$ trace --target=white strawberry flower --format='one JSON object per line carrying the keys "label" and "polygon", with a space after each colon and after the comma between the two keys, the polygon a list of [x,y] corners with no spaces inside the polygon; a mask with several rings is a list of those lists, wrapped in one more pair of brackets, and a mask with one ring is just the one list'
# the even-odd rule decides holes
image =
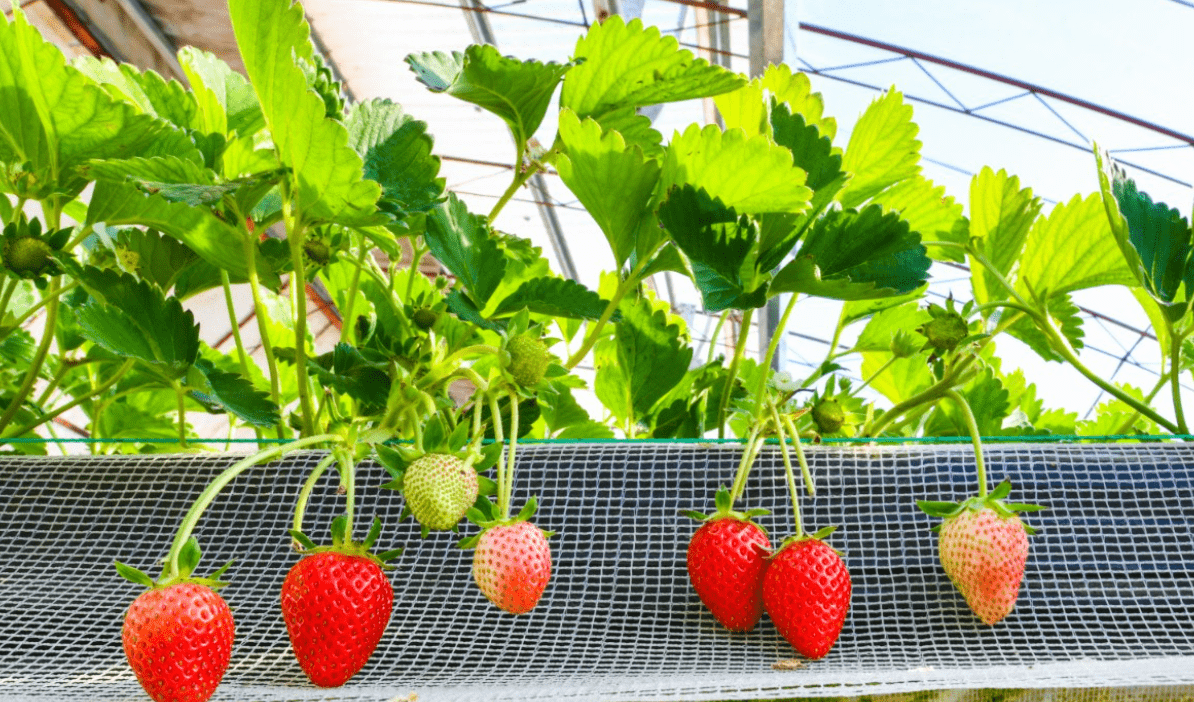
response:
{"label": "white strawberry flower", "polygon": [[773,388],[782,392],[792,392],[799,389],[799,383],[793,379],[790,373],[786,371],[781,371],[773,375],[770,382]]}

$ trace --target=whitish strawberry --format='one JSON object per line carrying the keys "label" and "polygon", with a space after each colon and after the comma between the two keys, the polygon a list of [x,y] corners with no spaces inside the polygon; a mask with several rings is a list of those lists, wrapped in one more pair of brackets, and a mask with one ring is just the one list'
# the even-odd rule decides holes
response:
{"label": "whitish strawberry", "polygon": [[534,608],[543,594],[551,576],[551,553],[546,534],[528,521],[517,521],[511,524],[499,524],[486,529],[476,542],[473,564],[474,580],[483,594],[498,608],[514,614],[524,614]]}
{"label": "whitish strawberry", "polygon": [[402,483],[407,505],[418,522],[429,529],[448,530],[456,526],[476,500],[479,492],[479,482],[476,470],[455,456],[446,454],[427,454],[410,463],[403,474]]}
{"label": "whitish strawberry", "polygon": [[766,610],[779,632],[801,654],[810,659],[819,659],[827,655],[839,637],[850,605],[852,585],[848,570],[836,551],[814,536],[790,539],[770,560],[763,581],[762,595]]}
{"label": "whitish strawberry", "polygon": [[749,519],[766,510],[754,510],[748,513],[734,512],[730,509],[729,491],[722,486],[715,497],[718,511],[708,517],[696,512],[684,513],[704,522],[690,540],[687,552],[687,567],[689,578],[699,598],[720,624],[733,631],[749,631],[758,623],[763,611],[762,584],[771,544],[763,529]]}
{"label": "whitish strawberry", "polygon": [[960,503],[922,501],[918,504],[926,513],[946,519],[939,527],[939,556],[944,569],[971,609],[985,624],[992,625],[1006,617],[1013,610],[1022,582],[1029,550],[1028,534],[1035,532],[1020,520],[1016,512],[1041,510],[1042,506],[1002,502],[1012,487],[1005,481],[986,497],[974,497]]}
{"label": "whitish strawberry", "polygon": [[508,369],[511,375],[518,384],[525,388],[533,387],[541,381],[551,361],[550,355],[545,344],[541,339],[527,334],[512,337],[507,343],[506,349],[510,356],[510,363]]}

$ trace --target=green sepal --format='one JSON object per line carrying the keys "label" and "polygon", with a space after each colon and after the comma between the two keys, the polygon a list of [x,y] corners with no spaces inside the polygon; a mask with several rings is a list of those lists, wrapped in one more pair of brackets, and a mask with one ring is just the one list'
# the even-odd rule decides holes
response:
{"label": "green sepal", "polygon": [[721,485],[715,496],[715,505],[719,513],[729,512],[732,508],[732,500],[729,490],[723,485]]}
{"label": "green sepal", "polygon": [[930,516],[942,518],[947,518],[961,513],[964,509],[963,505],[955,502],[930,501],[924,500],[917,500],[917,507]]}
{"label": "green sepal", "polygon": [[818,530],[809,536],[810,539],[819,540],[823,540],[836,531],[839,528],[836,526],[827,526]]}
{"label": "green sepal", "polygon": [[330,532],[332,536],[333,544],[338,545],[346,543],[348,535],[347,532],[348,520],[346,515],[341,515],[332,520]]}
{"label": "green sepal", "polygon": [[742,512],[746,519],[753,519],[754,517],[770,515],[772,512],[769,510],[761,508],[753,508]]}
{"label": "green sepal", "polygon": [[127,580],[135,584],[141,585],[152,588],[155,584],[152,578],[147,574],[131,566],[125,564],[118,561],[114,561],[114,565],[118,573]]}
{"label": "green sepal", "polygon": [[376,555],[376,558],[383,563],[385,563],[396,558],[397,558],[403,554],[405,550],[404,548],[400,548],[384,552]]}
{"label": "green sepal", "polygon": [[1006,508],[1014,512],[1033,512],[1045,510],[1048,507],[1041,505],[1022,503],[1006,503]]}
{"label": "green sepal", "polygon": [[518,522],[527,521],[534,515],[538,507],[537,496],[532,496],[524,505],[513,521],[516,523]]}
{"label": "green sepal", "polygon": [[544,537],[544,538],[549,539],[553,537],[559,533],[554,530],[540,530]]}
{"label": "green sepal", "polygon": [[708,516],[703,513],[692,510],[681,510],[680,513],[683,516],[702,522],[707,520]]}
{"label": "green sepal", "polygon": [[1037,528],[1030,526],[1026,524],[1022,524],[1023,527],[1027,535],[1033,536],[1039,533],[1039,531]]}
{"label": "green sepal", "polygon": [[191,573],[195,570],[201,557],[201,551],[196,537],[191,537],[184,545],[179,553],[178,562],[179,573],[184,578],[189,577]]}
{"label": "green sepal", "polygon": [[461,422],[449,435],[445,441],[446,447],[450,453],[454,453],[462,450],[468,444],[471,427],[469,423],[465,422]]}
{"label": "green sepal", "polygon": [[420,537],[424,539],[428,537],[430,532],[430,528],[426,525],[422,525],[420,531]]}
{"label": "green sepal", "polygon": [[1005,479],[994,488],[988,495],[989,499],[994,500],[1001,500],[1005,498],[1010,494],[1012,487],[1009,479]]}
{"label": "green sepal", "polygon": [[930,531],[934,533],[940,533],[941,530],[943,525],[939,523],[930,528]]}
{"label": "green sepal", "polygon": [[362,544],[366,549],[372,548],[381,534],[382,527],[382,523],[379,517],[375,516],[373,519],[371,526]]}
{"label": "green sepal", "polygon": [[287,531],[288,533],[294,541],[300,546],[302,550],[312,550],[318,547],[310,538],[300,531],[296,529],[292,529]]}
{"label": "green sepal", "polygon": [[479,473],[495,466],[502,453],[503,445],[495,442],[482,447],[480,451],[480,458],[475,462],[474,467]]}
{"label": "green sepal", "polygon": [[480,540],[480,533],[460,540],[457,545],[460,549],[474,549]]}
{"label": "green sepal", "polygon": [[496,494],[497,490],[497,482],[485,476],[478,476],[479,488],[479,496],[487,496]]}

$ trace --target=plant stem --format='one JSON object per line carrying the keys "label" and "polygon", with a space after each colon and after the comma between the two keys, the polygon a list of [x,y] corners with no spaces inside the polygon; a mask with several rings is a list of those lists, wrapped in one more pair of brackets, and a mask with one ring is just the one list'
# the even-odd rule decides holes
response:
{"label": "plant stem", "polygon": [[186,416],[185,403],[186,395],[183,387],[180,383],[174,382],[172,384],[176,395],[177,405],[179,445],[181,449],[187,447],[186,439],[187,435],[186,428]]}
{"label": "plant stem", "polygon": [[86,225],[63,247],[63,251],[68,252],[74,249],[78,245],[83,242],[86,238],[92,234],[94,225]]}
{"label": "plant stem", "polygon": [[514,163],[515,175],[514,179],[490,212],[488,218],[490,223],[494,222],[497,216],[522,185],[526,183],[540,168],[538,164],[530,165],[523,171],[523,163],[526,153],[526,143],[519,143],[517,147],[517,155]]}
{"label": "plant stem", "polygon": [[367,264],[367,257],[370,251],[367,238],[361,236],[361,249],[356,262],[356,267],[348,291],[342,316],[341,337],[341,343],[353,344],[355,340],[355,302],[363,269]]}
{"label": "plant stem", "polygon": [[332,433],[297,439],[286,444],[265,449],[243,459],[224,471],[209,484],[192,505],[182,522],[176,534],[167,558],[163,576],[167,579],[178,575],[178,560],[182,549],[191,536],[203,513],[223,488],[233,479],[245,470],[259,464],[305,447],[324,442],[334,441],[340,438]]}
{"label": "plant stem", "polygon": [[[262,350],[266,360],[271,390],[271,397],[275,405],[281,410],[283,406],[277,364],[267,322],[268,318],[260,292],[260,284],[256,262],[256,246],[251,237],[245,237],[244,242],[248,280],[253,298],[255,315],[257,321]],[[283,420],[279,419],[276,429],[278,438],[284,438],[285,434]]]}
{"label": "plant stem", "polygon": [[27,400],[37,381],[51,345],[54,339],[59,306],[59,298],[57,293],[60,282],[60,277],[56,276],[51,279],[50,289],[51,301],[48,305],[45,323],[45,331],[31,363],[27,371],[23,382],[0,419],[0,432],[5,432],[22,404]]}
{"label": "plant stem", "polygon": [[421,260],[427,249],[422,246],[421,242],[416,241],[412,241],[412,259],[408,274],[405,291],[403,298],[405,304],[410,305],[412,301],[414,281],[419,274],[420,276],[419,265]]}
{"label": "plant stem", "polygon": [[86,394],[78,397],[52,410],[41,415],[37,418],[16,430],[5,433],[9,436],[21,436],[31,431],[42,424],[53,419],[61,414],[102,394],[118,383],[134,364],[134,359],[127,359],[115,373],[112,377]]}
{"label": "plant stem", "polygon": [[810,496],[815,496],[815,484],[802,445],[798,431],[794,423],[788,415],[784,414],[780,418],[787,430],[789,435],[792,439],[807,491]]}
{"label": "plant stem", "polygon": [[[496,475],[498,506],[499,511],[504,517],[508,515],[509,503],[504,487],[506,482],[506,464],[503,456],[499,456],[496,467]],[[500,444],[504,444],[504,433],[500,410],[495,394],[487,394],[488,401],[494,430],[495,441]]]}
{"label": "plant stem", "polygon": [[569,370],[575,368],[587,355],[597,341],[600,333],[616,311],[625,295],[640,282],[639,278],[653,257],[666,242],[662,242],[649,253],[641,259],[625,280],[620,283],[613,297],[606,306],[600,318],[590,327],[580,348],[568,360],[564,366]]}
{"label": "plant stem", "polygon": [[317,481],[336,458],[335,452],[330,452],[315,467],[304,483],[296,503],[292,525],[293,530],[302,532],[306,508]]}
{"label": "plant stem", "polygon": [[1173,324],[1166,318],[1166,323],[1170,340],[1170,350],[1172,373],[1171,383],[1172,397],[1177,429],[1176,433],[1183,434],[1189,433],[1185,417],[1181,395],[1180,376],[1182,345],[1184,337],[1175,330]]}
{"label": "plant stem", "polygon": [[886,361],[860,385],[852,389],[848,396],[853,397],[859,392],[867,387],[877,378],[890,368],[899,357],[893,356]]}
{"label": "plant stem", "polygon": [[709,348],[708,352],[707,363],[713,362],[721,331],[730,313],[730,309],[722,310],[709,341]]}
{"label": "plant stem", "polygon": [[46,293],[43,298],[34,304],[12,323],[12,329],[21,327],[26,322],[35,314],[53,300],[57,300],[63,295],[73,290],[80,285],[76,281]]}
{"label": "plant stem", "polygon": [[4,317],[7,312],[11,297],[15,289],[20,284],[20,279],[16,278],[13,278],[8,281],[4,288],[3,294],[0,298],[0,320]]}
{"label": "plant stem", "polygon": [[765,440],[760,426],[756,424],[752,428],[739,465],[731,490],[731,507],[744,491],[746,482],[753,465],[755,459]]}
{"label": "plant stem", "polygon": [[[776,430],[782,451],[782,455],[786,478],[793,507],[796,530],[796,537],[800,539],[804,534],[798,492],[789,454],[787,448],[787,441],[782,424],[774,407],[772,407]],[[794,436],[795,445],[799,446],[799,437]]]}
{"label": "plant stem", "polygon": [[231,289],[230,277],[226,270],[220,269],[221,282],[224,294],[226,307],[229,317],[230,324],[243,375],[247,379],[251,378],[248,357],[240,331],[240,326],[236,311]]}
{"label": "plant stem", "polygon": [[451,376],[458,369],[453,366],[469,354],[496,355],[501,352],[496,347],[484,344],[478,344],[462,348],[446,357],[441,361],[434,364],[436,369],[419,380],[416,385],[419,389],[424,390]]}
{"label": "plant stem", "polygon": [[302,435],[307,436],[314,434],[314,411],[308,374],[307,361],[307,303],[306,282],[302,248],[304,233],[301,227],[297,225],[288,228],[288,241],[291,254],[292,273],[290,281],[292,304],[294,310],[295,332],[294,363],[299,395]]}
{"label": "plant stem", "polygon": [[[512,390],[508,394],[511,407],[510,443],[507,455],[506,485],[505,490],[507,509],[512,499],[512,492],[515,469],[515,460],[519,428],[519,406],[516,394]],[[508,512],[504,510],[502,514],[502,520],[509,518]]]}
{"label": "plant stem", "polygon": [[945,392],[944,396],[949,398],[955,402],[962,413],[973,443],[975,454],[979,497],[986,497],[988,493],[985,466],[982,443],[976,419],[966,399],[958,392],[951,388]]}
{"label": "plant stem", "polygon": [[895,405],[887,412],[871,427],[865,427],[862,436],[877,436],[886,427],[902,414],[922,404],[941,398],[961,380],[964,371],[974,362],[975,357],[971,356],[960,361],[936,383],[923,391]]}
{"label": "plant stem", "polygon": [[745,347],[749,332],[753,309],[746,309],[743,314],[734,354],[727,372],[727,376],[719,403],[717,418],[718,438],[725,439],[727,412],[729,401],[742,359],[744,355]]}
{"label": "plant stem", "polygon": [[762,370],[755,397],[762,410],[762,399],[765,392],[772,362],[780,341],[787,327],[788,321],[798,299],[798,294],[792,293],[789,302],[781,316],[777,326],[772,335],[762,365]]}
{"label": "plant stem", "polygon": [[355,464],[352,457],[351,451],[335,449],[332,453],[338,453],[340,466],[341,476],[345,489],[345,543],[352,543],[352,539],[355,504]]}

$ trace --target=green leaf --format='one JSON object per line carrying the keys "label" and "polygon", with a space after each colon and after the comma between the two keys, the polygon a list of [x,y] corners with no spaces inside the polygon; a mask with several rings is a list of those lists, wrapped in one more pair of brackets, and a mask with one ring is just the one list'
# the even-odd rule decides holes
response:
{"label": "green leaf", "polygon": [[301,5],[284,0],[229,0],[229,12],[245,68],[256,92],[281,165],[291,168],[291,199],[303,224],[330,222],[346,225],[372,223],[376,220],[375,209],[382,190],[377,184],[363,178],[363,161],[348,144],[348,132],[341,123],[327,117],[324,100],[308,88],[307,79],[295,59],[313,62],[314,56],[309,27]]}
{"label": "green leaf", "polygon": [[[873,197],[872,203],[882,205],[886,210],[898,213],[900,217],[909,223],[911,230],[920,234],[922,241],[944,241],[965,245],[968,239],[967,229],[963,226],[962,205],[946,194],[945,186],[934,186],[933,182],[918,175],[903,180]],[[964,262],[965,258],[962,250],[955,247],[927,247],[929,256],[936,260]]]}
{"label": "green leaf", "polygon": [[851,300],[898,295],[915,290],[925,283],[931,263],[926,256],[918,234],[910,231],[907,222],[875,205],[871,205],[860,212],[852,210],[834,211],[821,218],[807,235],[794,260],[776,273],[771,292],[799,292],[837,299]]}
{"label": "green leaf", "polygon": [[843,160],[842,168],[853,175],[840,197],[843,206],[849,208],[859,206],[889,187],[918,174],[921,143],[916,138],[918,127],[912,120],[913,108],[903,100],[902,94],[892,88],[872,102],[854,126]]}
{"label": "green leaf", "polygon": [[808,77],[804,73],[794,72],[785,64],[769,64],[761,77],[756,78],[749,84],[730,93],[725,93],[714,98],[726,128],[742,128],[750,137],[759,134],[772,134],[772,126],[769,122],[768,112],[769,100],[774,99],[777,104],[786,104],[786,110],[791,115],[802,115],[805,124],[816,126],[820,134],[832,140],[836,134],[836,121],[831,117],[823,118],[823,101],[820,93],[813,93]]}
{"label": "green leaf", "polygon": [[776,143],[790,150],[793,154],[794,164],[807,173],[806,185],[815,191],[837,181],[842,171],[842,156],[840,152],[835,152],[830,138],[821,134],[815,125],[806,123],[804,115],[791,112],[787,104],[773,104],[770,117],[773,137]]}
{"label": "green leaf", "polygon": [[59,48],[45,41],[21,12],[16,12],[12,21],[0,20],[0,191],[19,193],[34,199],[44,199],[58,193],[70,200],[88,184],[76,167],[94,159],[173,153],[201,162],[203,158],[184,132],[161,120],[139,113],[135,105],[113,98],[76,69],[68,66]]}
{"label": "green leaf", "polygon": [[[1078,421],[1076,428],[1076,434],[1084,436],[1095,436],[1118,435],[1138,433],[1143,434],[1155,434],[1159,432],[1156,423],[1141,415],[1126,403],[1118,399],[1112,399],[1097,408],[1095,419]],[[1145,404],[1144,393],[1141,389],[1127,384],[1117,383],[1116,386],[1135,399]]]}
{"label": "green leaf", "polygon": [[418,79],[433,92],[442,92],[480,107],[502,118],[507,124],[520,150],[534,134],[541,123],[556,87],[574,64],[543,63],[533,60],[523,61],[503,56],[492,45],[470,45],[464,53],[456,52],[450,55],[440,52],[408,55],[406,60]]}
{"label": "green leaf", "polygon": [[694,350],[683,338],[680,326],[670,322],[664,310],[655,309],[649,300],[640,298],[622,306],[623,318],[616,328],[614,338],[601,343],[596,356],[597,373],[594,388],[598,397],[615,416],[623,420],[643,418],[685,376]]}
{"label": "green leaf", "polygon": [[251,137],[265,127],[265,120],[259,103],[252,87],[247,80],[214,54],[188,46],[178,51],[178,59],[195,93],[202,130],[209,133],[228,134],[234,132],[243,137]]}
{"label": "green leaf", "polygon": [[[985,166],[982,171],[972,179],[970,195],[970,236],[977,250],[1004,276],[1008,276],[1019,260],[1031,227],[1041,208],[1041,201],[1033,196],[1031,189],[1020,189],[1019,179],[1002,170],[997,173]],[[1009,298],[1009,294],[996,275],[971,257],[971,277],[976,301],[981,304]]]}
{"label": "green leaf", "polygon": [[659,219],[678,248],[688,257],[706,310],[717,311],[729,308],[748,309],[762,306],[766,301],[767,292],[765,280],[761,280],[755,269],[758,233],[757,227],[747,216],[739,217],[736,212],[704,191],[685,184],[672,190],[658,212]]}
{"label": "green leaf", "polygon": [[1098,193],[1084,198],[1077,194],[1067,203],[1057,205],[1048,217],[1039,218],[1029,233],[1019,265],[1019,282],[1026,283],[1038,294],[1062,294],[1103,285],[1134,285],[1137,281],[1120,254]]}
{"label": "green leaf", "polygon": [[[117,182],[132,181],[139,184],[181,184],[210,185],[216,183],[216,174],[198,163],[169,155],[150,158],[135,157],[127,159],[113,159],[93,160],[81,168],[81,172],[90,180],[108,180]],[[194,205],[207,203],[187,203]]]}
{"label": "green leaf", "polygon": [[875,375],[893,356],[888,352],[864,352],[861,369],[863,379],[871,379],[871,387],[893,403],[899,403],[930,387],[935,381],[927,362],[927,352],[914,355],[910,357],[897,359],[881,374]]}
{"label": "green leaf", "polygon": [[179,375],[195,361],[199,351],[199,329],[191,312],[185,310],[176,298],[167,298],[150,283],[116,271],[84,268],[81,282],[94,297],[75,312],[84,337],[116,354],[166,366]]}
{"label": "green leaf", "polygon": [[636,250],[640,225],[649,214],[649,205],[658,182],[661,168],[659,162],[645,156],[641,148],[628,144],[619,132],[611,130],[603,133],[601,125],[591,119],[579,120],[571,110],[564,109],[559,114],[559,134],[567,152],[557,157],[556,166],[562,180],[577,197],[605,235],[620,269]]}
{"label": "green leaf", "polygon": [[595,320],[601,318],[609,302],[601,298],[597,293],[574,281],[561,278],[541,277],[526,281],[509,296],[501,300],[491,316],[505,316],[526,308],[533,313],[559,317]]}
{"label": "green leaf", "polygon": [[[102,222],[109,226],[138,225],[150,227],[178,239],[205,260],[217,267],[227,270],[234,278],[246,279],[248,274],[242,241],[243,234],[240,229],[218,218],[208,211],[169,201],[159,195],[146,195],[133,185],[99,181],[95,187],[88,209],[86,224],[91,225]],[[259,272],[268,286],[276,279],[264,259],[259,259]]]}
{"label": "green leaf", "polygon": [[[1042,303],[1052,320],[1055,327],[1060,330],[1074,350],[1080,350],[1083,346],[1084,333],[1081,311],[1067,294],[1052,295]],[[1049,342],[1049,337],[1037,327],[1030,318],[1024,317],[1007,329],[1009,334],[1023,342],[1045,360],[1050,361],[1062,362],[1066,359],[1053,349]]]}
{"label": "green leaf", "polygon": [[854,345],[854,351],[867,351],[888,352],[891,347],[891,341],[896,332],[901,330],[913,332],[931,318],[928,312],[913,302],[910,302],[876,313],[863,329]]}
{"label": "green leaf", "polygon": [[[1001,434],[1004,419],[1009,416],[1012,408],[1009,401],[1009,393],[992,370],[988,369],[960,391],[974,415],[981,436],[993,436]],[[943,402],[937,404],[925,427],[926,436],[969,436],[969,429],[964,416],[956,402]]]}
{"label": "green leaf", "polygon": [[502,280],[506,265],[505,259],[500,255],[497,241],[490,233],[486,220],[469,212],[465,204],[452,193],[447,202],[439,204],[428,214],[424,238],[433,256],[459,279],[473,300],[483,308]]}
{"label": "green leaf", "polygon": [[271,427],[277,425],[280,420],[279,410],[270,398],[268,393],[257,390],[248,379],[238,374],[221,371],[205,359],[199,359],[194,366],[206,381],[204,389],[192,389],[190,395],[207,407],[229,412],[249,424],[260,427]]}
{"label": "green leaf", "polygon": [[[378,413],[385,409],[392,384],[383,364],[368,360],[354,347],[345,343],[338,343],[332,351],[313,358],[308,357],[308,371],[317,378],[322,386],[347,395],[361,403],[361,413],[366,414]],[[291,364],[295,359],[293,349],[283,348],[277,350],[277,356]]]}
{"label": "green leaf", "polygon": [[611,439],[615,438],[615,434],[605,423],[594,420],[590,420],[569,426],[558,433],[555,438],[562,439]]}
{"label": "green leaf", "polygon": [[698,189],[703,188],[713,197],[742,214],[767,213],[771,212],[800,213],[807,209],[813,193],[805,184],[806,175],[803,170],[793,165],[792,152],[764,136],[747,137],[739,130],[723,132],[715,125],[703,127],[693,123],[682,134],[676,133],[668,147],[662,169],[659,192],[667,194],[675,185],[689,184]]}
{"label": "green leaf", "polygon": [[739,88],[746,83],[744,78],[702,59],[695,59],[690,51],[679,49],[678,40],[672,36],[663,36],[657,27],[645,27],[638,18],[627,23],[616,15],[599,24],[594,24],[586,35],[578,40],[573,57],[578,64],[565,78],[559,106],[574,110],[580,118],[591,117],[609,128],[606,119],[617,114],[623,119],[636,108],[655,104],[713,96]]}
{"label": "green leaf", "polygon": [[99,84],[113,97],[136,105],[143,113],[158,117],[184,129],[200,129],[202,125],[197,119],[198,106],[194,96],[177,80],[167,80],[152,70],[140,71],[131,64],[118,64],[110,58],[98,58],[83,56],[74,60],[73,66]]}
{"label": "green leaf", "polygon": [[427,124],[406,114],[402,106],[387,100],[376,99],[356,104],[346,118],[345,123],[349,133],[349,144],[364,159],[364,176],[381,184],[383,203],[390,203],[402,212],[425,212],[439,201],[444,189],[445,181],[439,177],[440,158],[432,154],[433,139],[427,132]]}
{"label": "green leaf", "polygon": [[908,302],[922,299],[928,287],[927,283],[910,292],[902,295],[866,300],[854,300],[845,302],[842,314],[843,326],[848,326],[884,310],[900,306]]}
{"label": "green leaf", "polygon": [[143,192],[160,196],[171,202],[185,204],[192,207],[208,207],[219,209],[223,203],[234,207],[234,212],[249,213],[261,198],[287,175],[286,169],[276,169],[222,182],[216,173],[192,162],[169,156],[151,158],[113,159],[92,161],[81,170],[91,179],[131,183]]}
{"label": "green leaf", "polygon": [[[1139,191],[1134,181],[1126,176],[1123,170],[1105,155],[1097,153],[1099,160],[1099,176],[1105,210],[1115,238],[1131,271],[1143,287],[1165,307],[1172,307],[1184,283],[1187,299],[1194,288],[1194,266],[1190,262],[1192,248],[1190,224],[1177,211],[1160,202],[1153,202],[1147,193]],[[1185,309],[1182,303],[1172,312],[1175,316]]]}

